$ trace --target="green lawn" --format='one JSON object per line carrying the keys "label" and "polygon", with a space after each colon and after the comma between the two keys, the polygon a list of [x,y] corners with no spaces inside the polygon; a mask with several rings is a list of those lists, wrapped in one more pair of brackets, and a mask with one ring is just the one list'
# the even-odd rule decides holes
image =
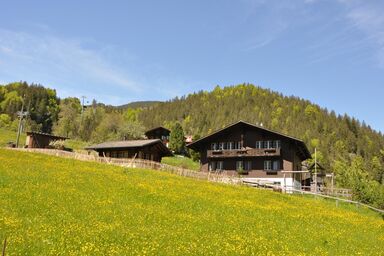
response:
{"label": "green lawn", "polygon": [[[6,144],[9,142],[16,142],[17,133],[16,131],[12,131],[8,129],[2,128],[0,128],[0,147],[4,147],[8,145]],[[26,136],[25,133],[21,133],[19,141],[19,147],[21,147],[25,145]]]}
{"label": "green lawn", "polygon": [[151,170],[129,169],[109,165],[65,159],[34,153],[27,153],[0,149],[0,240],[8,239],[7,255],[212,255],[384,255],[384,222],[381,216],[365,209],[337,207],[331,202],[244,187],[225,185],[191,179]]}
{"label": "green lawn", "polygon": [[69,139],[64,142],[65,147],[75,150],[73,151],[84,151],[84,148],[90,145],[91,144],[80,140],[71,139]]}
{"label": "green lawn", "polygon": [[199,162],[194,162],[191,158],[175,155],[177,156],[169,157],[163,157],[161,162],[165,164],[176,166],[192,170],[198,170],[200,169],[200,165]]}

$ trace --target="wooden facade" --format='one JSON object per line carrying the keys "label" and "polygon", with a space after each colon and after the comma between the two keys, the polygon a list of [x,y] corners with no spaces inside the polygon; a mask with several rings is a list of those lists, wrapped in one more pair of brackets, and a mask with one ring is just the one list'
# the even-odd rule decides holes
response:
{"label": "wooden facade", "polygon": [[161,162],[162,157],[167,156],[172,156],[172,154],[167,147],[163,144],[161,140],[157,139],[149,139],[147,140],[135,140],[121,141],[107,142],[96,145],[91,146],[86,148],[88,150],[94,150],[98,152],[99,156],[103,157],[120,158],[133,158],[150,160],[158,162]]}
{"label": "wooden facade", "polygon": [[[249,178],[260,178],[272,180],[278,180],[287,176],[281,171],[301,171],[303,161],[311,157],[309,152],[304,142],[296,138],[266,129],[243,121],[239,121],[194,142],[188,145],[188,147],[200,153],[201,171],[206,172],[210,171],[223,172],[229,175],[239,175]],[[301,173],[291,173],[292,182],[301,182]]]}
{"label": "wooden facade", "polygon": [[66,137],[58,136],[53,135],[39,132],[27,132],[26,142],[25,147],[30,148],[48,148],[51,142],[56,141],[62,141],[67,139]]}
{"label": "wooden facade", "polygon": [[170,134],[170,130],[167,129],[163,127],[157,127],[155,128],[154,128],[145,132],[146,137],[149,139],[160,139],[164,144],[164,145],[168,146]]}

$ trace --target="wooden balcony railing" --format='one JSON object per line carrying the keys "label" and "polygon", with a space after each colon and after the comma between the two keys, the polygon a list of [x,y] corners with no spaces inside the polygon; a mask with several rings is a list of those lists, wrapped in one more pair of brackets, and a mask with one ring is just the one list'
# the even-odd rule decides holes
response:
{"label": "wooden balcony railing", "polygon": [[221,158],[248,157],[252,157],[273,156],[280,156],[281,152],[281,148],[271,149],[261,149],[251,148],[247,148],[245,149],[225,150],[208,150],[207,153],[207,157],[210,158]]}

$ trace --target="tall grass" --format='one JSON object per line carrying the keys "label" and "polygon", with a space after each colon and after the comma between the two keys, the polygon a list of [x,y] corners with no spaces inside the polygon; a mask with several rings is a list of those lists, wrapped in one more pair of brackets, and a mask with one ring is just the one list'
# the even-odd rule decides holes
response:
{"label": "tall grass", "polygon": [[109,165],[65,159],[39,154],[0,149],[0,241],[8,240],[7,255],[186,255],[190,254],[203,255],[379,255],[384,252],[384,222],[380,216],[362,209],[336,207],[330,202],[286,195],[244,187],[222,185],[180,177],[165,173],[149,170],[121,168]]}

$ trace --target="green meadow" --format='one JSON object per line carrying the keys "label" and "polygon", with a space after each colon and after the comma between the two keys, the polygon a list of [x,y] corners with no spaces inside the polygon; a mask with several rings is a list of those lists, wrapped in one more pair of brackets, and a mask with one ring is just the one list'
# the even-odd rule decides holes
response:
{"label": "green meadow", "polygon": [[181,167],[187,169],[194,170],[198,171],[200,169],[200,165],[199,162],[196,162],[191,159],[192,158],[176,155],[175,156],[169,157],[163,157],[161,162],[165,164]]}
{"label": "green meadow", "polygon": [[[7,146],[8,143],[11,142],[15,143],[16,142],[17,132],[9,129],[3,128],[0,127],[0,147],[4,147]],[[21,133],[20,135],[19,144],[20,147],[25,145],[26,137],[25,133]]]}
{"label": "green meadow", "polygon": [[216,255],[382,255],[384,250],[384,221],[380,215],[365,209],[348,206],[337,207],[331,202],[244,187],[219,184],[191,179],[153,170],[130,169],[109,165],[59,158],[36,153],[28,153],[0,148],[0,241],[7,239],[6,255]]}

